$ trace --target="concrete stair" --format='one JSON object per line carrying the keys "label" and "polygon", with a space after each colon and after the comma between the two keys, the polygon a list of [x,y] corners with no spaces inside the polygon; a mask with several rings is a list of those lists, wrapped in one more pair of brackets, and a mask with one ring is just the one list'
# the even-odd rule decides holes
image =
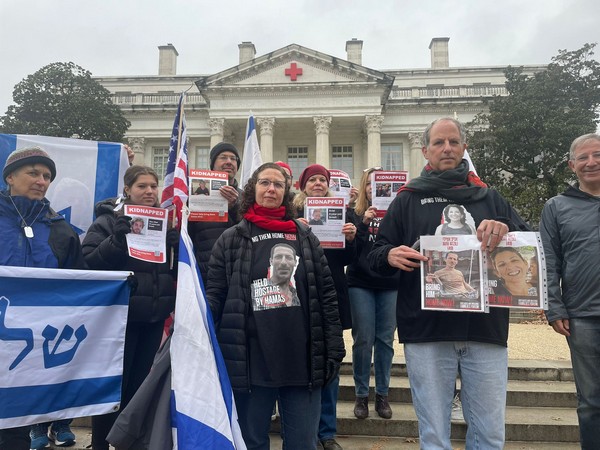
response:
{"label": "concrete stair", "polygon": [[[510,360],[509,365],[509,374],[506,417],[506,449],[556,449],[573,450],[579,448],[578,426],[576,412],[576,393],[570,361],[540,361]],[[345,450],[365,450],[418,449],[418,425],[411,398],[405,363],[402,357],[394,357],[389,397],[394,416],[389,420],[380,419],[374,410],[374,398],[370,402],[370,416],[364,420],[358,420],[353,416],[354,392],[351,363],[348,356],[341,367],[340,388],[338,407],[338,441]],[[90,418],[81,418],[74,421],[73,425],[78,437],[78,444],[71,449],[84,449],[90,442]],[[452,422],[452,437],[455,450],[463,448],[467,425],[463,422]],[[280,424],[278,418],[272,425],[271,450],[281,449],[281,440],[278,434]]]}

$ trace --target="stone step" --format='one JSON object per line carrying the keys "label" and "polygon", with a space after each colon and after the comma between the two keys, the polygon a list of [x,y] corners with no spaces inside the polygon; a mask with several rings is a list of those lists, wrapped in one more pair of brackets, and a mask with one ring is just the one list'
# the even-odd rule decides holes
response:
{"label": "stone step", "polygon": [[[524,360],[509,360],[508,365],[508,380],[535,381],[574,381],[571,361]],[[392,377],[407,377],[405,357],[394,356],[391,372]],[[340,372],[343,375],[352,375],[352,370],[351,355],[347,355],[342,364]]]}
{"label": "stone step", "polygon": [[[507,388],[507,405],[526,407],[530,406],[545,407],[568,407],[575,408],[577,404],[575,383],[571,382],[551,381],[531,381],[509,380]],[[412,402],[408,377],[390,377],[389,400],[393,402],[408,403]],[[354,381],[351,375],[341,375],[339,397],[340,401],[354,401],[355,397]],[[370,399],[374,402],[374,388],[370,392]],[[371,386],[374,387],[374,378],[371,376]]]}
{"label": "stone step", "polygon": [[[576,412],[573,408],[507,407],[506,414],[506,441],[545,442],[554,442],[577,443],[579,439],[579,433]],[[337,415],[338,434],[352,436],[356,435],[361,436],[418,438],[418,431],[417,420],[412,404],[390,402],[393,413],[392,419],[387,420],[379,418],[371,407],[371,415],[365,420],[355,419],[353,412],[354,402],[339,401]],[[464,440],[466,433],[466,424],[462,422],[452,422],[452,439]],[[273,424],[272,429],[275,433],[279,432],[279,418]]]}
{"label": "stone step", "polygon": [[[420,450],[418,439],[411,437],[373,436],[364,436],[356,435],[338,435],[337,440],[344,450]],[[504,449],[507,450],[577,450],[581,448],[578,443],[558,442],[530,442],[516,441],[514,442],[506,442]],[[91,444],[91,429],[86,427],[72,427],[77,438],[77,442],[75,446],[68,448],[72,450],[87,450]],[[270,437],[271,441],[270,450],[280,450],[282,446],[282,442],[280,436],[273,432]],[[452,440],[454,450],[460,450],[464,449],[465,440]],[[57,449],[64,449],[64,447],[53,447]]]}

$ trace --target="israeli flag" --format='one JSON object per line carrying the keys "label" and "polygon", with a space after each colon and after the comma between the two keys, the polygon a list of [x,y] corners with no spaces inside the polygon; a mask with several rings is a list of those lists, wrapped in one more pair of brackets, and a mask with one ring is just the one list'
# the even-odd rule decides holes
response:
{"label": "israeli flag", "polygon": [[245,140],[243,152],[242,166],[240,172],[241,172],[239,185],[243,189],[245,185],[251,177],[255,170],[263,164],[262,159],[262,155],[259,146],[255,124],[255,120],[252,112],[248,118],[245,136]]}
{"label": "israeli flag", "polygon": [[171,410],[174,449],[189,450],[201,448],[205,450],[246,450],[237,419],[237,415],[232,391],[225,365],[216,337],[212,317],[205,298],[190,238],[187,231],[187,216],[182,222],[179,256],[177,292],[175,314],[175,327],[171,342],[172,393]]}
{"label": "israeli flag", "polygon": [[[32,146],[39,146],[47,152],[56,165],[57,176],[50,186],[46,196],[54,210],[63,215],[82,239],[94,218],[94,205],[101,200],[120,195],[123,189],[123,176],[129,165],[127,154],[122,144],[91,141],[67,138],[26,135],[0,134],[0,168],[4,168],[7,159],[10,153],[17,149]],[[0,189],[6,189],[5,181],[0,178]]]}
{"label": "israeli flag", "polygon": [[120,404],[124,345],[129,295],[128,272],[63,270],[0,266],[0,429],[71,418],[103,414],[118,410]]}

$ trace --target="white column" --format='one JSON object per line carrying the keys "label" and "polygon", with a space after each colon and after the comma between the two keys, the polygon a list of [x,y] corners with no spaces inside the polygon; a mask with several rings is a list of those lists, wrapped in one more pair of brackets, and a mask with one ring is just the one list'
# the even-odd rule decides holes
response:
{"label": "white column", "polygon": [[208,121],[208,125],[210,129],[210,147],[212,148],[217,144],[224,141],[224,127],[225,119],[221,118],[209,118]]}
{"label": "white column", "polygon": [[141,137],[132,137],[127,139],[130,146],[134,152],[134,157],[133,164],[144,164],[145,156],[145,138]]}
{"label": "white column", "polygon": [[380,115],[365,116],[365,124],[367,132],[367,167],[369,168],[379,166],[381,165],[381,129],[384,117]]}
{"label": "white column", "polygon": [[420,175],[422,170],[426,163],[426,161],[422,153],[422,133],[409,133],[408,136],[410,143],[410,161],[408,169],[410,178],[414,178]]}
{"label": "white column", "polygon": [[257,122],[260,128],[260,148],[263,162],[274,162],[273,151],[273,131],[275,123],[275,117],[261,117],[256,119]]}
{"label": "white column", "polygon": [[316,163],[328,168],[330,164],[329,132],[329,131],[332,120],[332,116],[317,116],[312,118],[315,125],[316,139]]}

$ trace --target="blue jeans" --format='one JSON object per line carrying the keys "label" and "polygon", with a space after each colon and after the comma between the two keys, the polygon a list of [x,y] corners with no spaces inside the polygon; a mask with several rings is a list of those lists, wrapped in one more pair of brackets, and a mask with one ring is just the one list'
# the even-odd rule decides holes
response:
{"label": "blue jeans", "polygon": [[354,287],[349,287],[349,296],[352,318],[352,327],[353,345],[352,350],[355,393],[357,397],[365,397],[369,395],[369,385],[371,369],[371,362],[374,350],[375,390],[377,394],[384,396],[388,395],[393,355],[394,355],[393,343],[396,326],[396,312],[397,290],[373,290]]}
{"label": "blue jeans", "polygon": [[582,449],[596,449],[600,443],[600,318],[573,318],[569,320],[571,336],[566,339],[569,345],[578,399],[577,411],[580,429],[580,440]]}
{"label": "blue jeans", "polygon": [[504,441],[505,413],[508,363],[506,347],[498,345],[467,341],[469,342],[438,342],[405,344],[404,348],[413,402],[418,419],[421,448],[428,449],[452,450],[450,438],[451,410],[456,378],[460,368],[461,384],[461,399],[464,417],[467,424],[466,449],[503,449]]}
{"label": "blue jeans", "polygon": [[282,429],[283,445],[286,450],[303,450],[316,448],[318,427],[321,405],[321,388],[314,388],[310,392],[307,386],[273,388],[257,386],[251,386],[251,393],[234,393],[239,422],[243,438],[248,450],[270,450],[269,432],[271,424],[271,416],[275,400],[279,400],[280,415]]}
{"label": "blue jeans", "polygon": [[337,404],[339,389],[339,375],[328,384],[321,389],[321,410],[318,435],[319,440],[323,441],[329,439],[335,438],[337,431]]}

